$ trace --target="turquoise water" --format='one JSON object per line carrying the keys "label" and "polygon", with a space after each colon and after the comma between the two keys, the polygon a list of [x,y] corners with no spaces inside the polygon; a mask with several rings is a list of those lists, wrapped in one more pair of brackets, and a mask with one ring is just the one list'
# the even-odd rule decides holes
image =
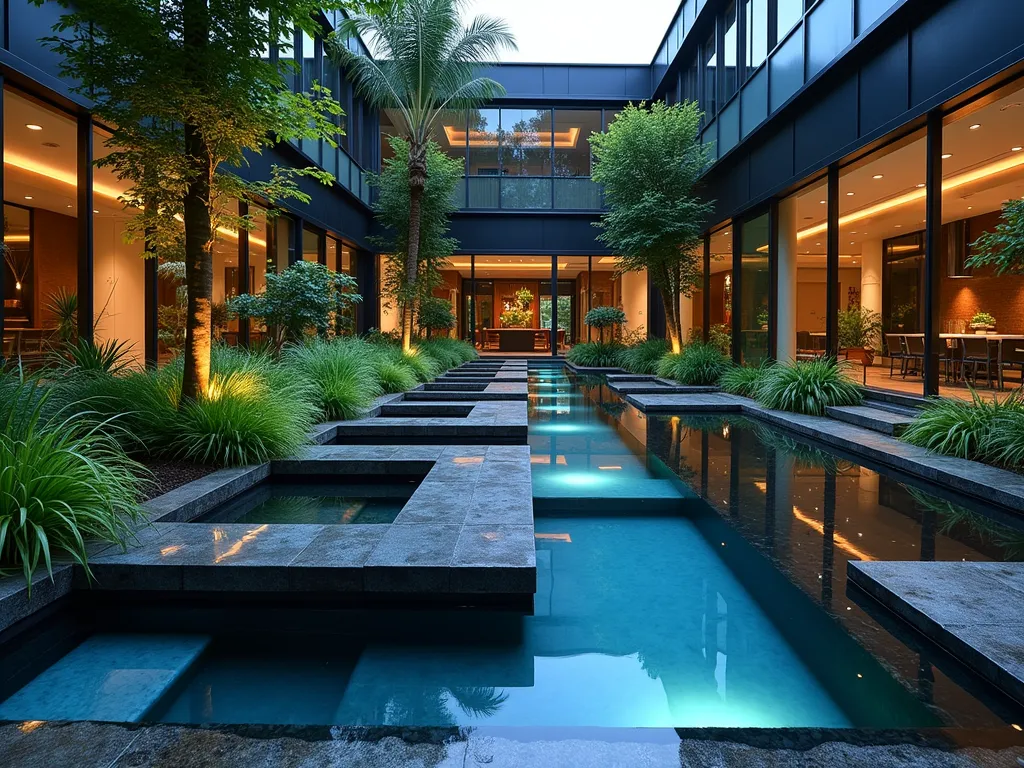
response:
{"label": "turquoise water", "polygon": [[[156,668],[146,700],[130,702],[142,719],[173,723],[450,726],[457,725],[671,727],[924,727],[940,725],[999,726],[1020,714],[966,688],[974,684],[944,654],[903,642],[845,593],[845,559],[860,557],[990,558],[995,550],[977,538],[977,520],[889,478],[778,436],[763,434],[742,420],[646,418],[614,397],[601,382],[570,380],[558,370],[531,371],[530,445],[533,458],[538,582],[533,615],[491,610],[316,610],[291,605],[268,607],[238,605],[213,612],[111,608],[96,616],[103,648],[118,647],[118,654],[68,653],[58,671],[78,717],[90,718],[117,710],[103,681],[126,679],[125,670]],[[29,685],[0,708],[9,719],[51,719],[53,700]],[[182,641],[176,658],[163,665],[136,633],[142,627]],[[974,525],[967,533],[935,522],[955,514]],[[659,494],[651,507],[646,488]]]}
{"label": "turquoise water", "polygon": [[265,483],[193,521],[199,523],[304,524],[335,525],[340,524],[384,524],[393,522],[415,490],[417,482],[396,482],[388,484],[337,483],[329,484]]}
{"label": "turquoise water", "polygon": [[644,447],[644,423],[631,408],[627,413],[624,403],[609,392],[602,379],[589,380],[571,379],[561,367],[531,369],[529,380],[529,441],[531,452],[534,497],[539,503],[556,505],[559,499],[586,499],[615,508],[623,503],[681,498],[681,491],[670,472],[649,462]]}

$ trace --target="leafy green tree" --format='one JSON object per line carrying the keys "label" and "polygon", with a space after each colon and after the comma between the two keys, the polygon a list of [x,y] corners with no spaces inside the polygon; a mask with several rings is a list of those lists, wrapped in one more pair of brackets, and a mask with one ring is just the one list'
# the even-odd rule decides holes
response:
{"label": "leafy green tree", "polygon": [[[331,0],[172,0],[156,3],[135,0],[56,0],[66,9],[47,44],[62,57],[61,73],[77,82],[74,90],[93,101],[93,112],[114,131],[106,143],[111,152],[97,163],[110,168],[128,187],[120,200],[136,212],[128,236],[145,240],[147,255],[184,261],[187,304],[184,356],[183,402],[205,395],[209,385],[213,303],[212,249],[218,231],[253,227],[250,217],[237,215],[233,200],[253,200],[265,205],[287,197],[306,203],[310,196],[299,188],[299,176],[309,176],[326,183],[332,178],[320,169],[273,167],[268,180],[245,179],[246,152],[258,153],[280,141],[306,139],[335,140],[340,105],[316,85],[310,93],[293,93],[288,86],[290,38],[296,25],[312,35],[319,30],[312,14],[340,7]],[[272,62],[266,53],[275,42],[282,54],[280,63]]]}
{"label": "leafy green tree", "polygon": [[1024,200],[1013,199],[1005,202],[1002,207],[1002,219],[993,231],[986,231],[970,246],[976,251],[965,260],[965,266],[973,268],[993,266],[997,275],[1010,274],[1024,274]]}
{"label": "leafy green tree", "polygon": [[[404,275],[407,295],[415,293],[415,285],[420,275],[421,225],[429,219],[422,206],[429,175],[428,150],[430,133],[445,113],[477,107],[504,93],[504,89],[494,80],[475,74],[480,63],[496,60],[501,49],[514,47],[514,39],[503,20],[477,16],[465,28],[460,19],[465,0],[404,0],[381,14],[357,14],[328,39],[327,48],[334,59],[348,68],[358,90],[371,106],[388,111],[400,135],[408,142],[408,197]],[[345,37],[354,32],[375,43],[374,59],[350,51],[344,44]],[[413,330],[413,307],[407,301],[402,310],[403,348],[410,350]]]}
{"label": "leafy green tree", "polygon": [[618,115],[605,133],[591,134],[590,141],[596,162],[591,176],[603,186],[609,209],[596,225],[602,230],[598,238],[619,255],[619,272],[646,270],[651,281],[661,295],[666,311],[668,336],[674,353],[682,348],[679,295],[689,296],[701,277],[702,257],[699,247],[705,222],[713,210],[713,203],[702,199],[696,192],[699,179],[709,162],[708,147],[701,145],[698,136],[701,113],[694,102],[685,102],[668,106],[662,103],[629,105]]}
{"label": "leafy green tree", "polygon": [[363,298],[356,292],[357,282],[351,275],[335,272],[318,263],[299,261],[279,274],[267,273],[266,288],[262,294],[241,294],[229,300],[229,309],[242,317],[260,319],[266,326],[278,349],[286,342],[300,342],[311,330],[321,337],[342,332],[349,318],[349,309]]}
{"label": "leafy green tree", "polygon": [[372,237],[371,241],[387,252],[382,283],[382,292],[389,302],[395,302],[404,319],[407,307],[412,315],[421,303],[431,297],[433,289],[441,283],[440,271],[459,243],[448,235],[450,216],[457,208],[453,201],[454,193],[464,172],[463,163],[448,157],[434,142],[428,142],[426,150],[427,177],[420,200],[422,216],[417,261],[417,279],[409,282],[405,270],[409,247],[410,166],[408,160],[410,144],[400,137],[388,137],[394,156],[385,160],[380,175],[370,177],[370,183],[376,185],[379,191],[374,207],[377,220],[385,229],[386,235]]}
{"label": "leafy green tree", "polygon": [[427,330],[429,336],[436,331],[448,332],[455,328],[457,320],[452,308],[451,302],[442,298],[431,296],[421,301],[417,313],[417,322],[420,327]]}

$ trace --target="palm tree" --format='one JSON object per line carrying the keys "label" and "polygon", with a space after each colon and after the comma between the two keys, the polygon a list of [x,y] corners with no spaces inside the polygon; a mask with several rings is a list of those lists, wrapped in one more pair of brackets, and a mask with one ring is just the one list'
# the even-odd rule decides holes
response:
{"label": "palm tree", "polygon": [[[413,330],[413,313],[411,302],[417,280],[420,242],[421,200],[427,176],[426,155],[431,129],[443,113],[480,106],[505,93],[501,85],[492,79],[477,76],[478,65],[495,60],[502,49],[515,47],[514,38],[503,20],[479,16],[463,27],[460,16],[465,0],[404,0],[378,14],[357,16],[345,21],[327,43],[332,59],[347,68],[358,92],[373,107],[388,111],[402,137],[409,142],[409,211],[405,279],[408,299],[402,304],[403,349],[410,350]],[[351,52],[344,43],[347,37],[357,33],[374,46],[374,58]]]}

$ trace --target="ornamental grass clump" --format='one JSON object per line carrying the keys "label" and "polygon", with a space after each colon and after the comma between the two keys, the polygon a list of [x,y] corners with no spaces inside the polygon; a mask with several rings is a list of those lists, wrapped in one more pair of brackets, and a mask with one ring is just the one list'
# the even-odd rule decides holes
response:
{"label": "ornamental grass clump", "polygon": [[621,344],[614,342],[606,342],[596,341],[594,342],[584,342],[574,345],[566,354],[566,359],[575,365],[582,367],[617,367],[619,355],[623,349]]}
{"label": "ornamental grass clump", "polygon": [[457,367],[466,362],[477,359],[478,355],[473,345],[468,342],[448,337],[436,337],[417,342],[415,348],[433,358],[442,364],[446,370]]}
{"label": "ornamental grass clump", "polygon": [[1018,468],[1024,464],[1024,397],[1018,391],[1001,400],[989,400],[981,397],[972,389],[970,402],[958,399],[931,399],[901,436],[904,441],[943,454],[962,458],[975,459]]}
{"label": "ornamental grass clump", "polygon": [[683,385],[696,386],[709,386],[717,384],[721,376],[730,365],[729,361],[712,343],[693,342],[685,346],[681,352],[664,356],[658,364],[658,376],[672,379]]}
{"label": "ornamental grass clump", "polygon": [[758,388],[763,381],[769,367],[767,363],[757,366],[745,365],[728,367],[720,378],[719,383],[723,391],[733,394],[747,397],[756,398]]}
{"label": "ornamental grass clump", "polygon": [[0,422],[4,428],[0,438],[0,569],[21,571],[30,591],[32,575],[42,562],[51,576],[53,556],[67,555],[90,575],[86,545],[91,539],[124,545],[142,519],[138,503],[144,493],[146,470],[129,458],[102,421],[95,423],[69,415],[46,416],[47,394],[37,379],[13,383],[5,382],[0,400]]}
{"label": "ornamental grass clump", "polygon": [[358,339],[336,339],[332,341],[316,338],[305,343],[287,348],[282,360],[284,367],[311,383],[322,418],[329,420],[341,420],[355,418],[370,407],[375,399],[383,390],[377,376],[377,370],[368,345]]}
{"label": "ornamental grass clump", "polygon": [[769,409],[782,410],[811,415],[824,415],[826,407],[859,404],[863,398],[862,388],[846,375],[849,363],[822,358],[809,361],[798,361],[773,365],[768,368],[757,387],[756,394],[757,401]]}
{"label": "ornamental grass clump", "polygon": [[399,355],[383,354],[379,352],[380,347],[375,347],[375,352],[370,358],[370,362],[374,366],[376,378],[384,394],[390,394],[404,392],[414,388],[418,382],[415,374],[411,368],[403,361]]}
{"label": "ornamental grass clump", "polygon": [[670,341],[659,338],[651,338],[621,350],[618,357],[618,365],[629,372],[644,375],[656,374],[659,361],[670,352]]}

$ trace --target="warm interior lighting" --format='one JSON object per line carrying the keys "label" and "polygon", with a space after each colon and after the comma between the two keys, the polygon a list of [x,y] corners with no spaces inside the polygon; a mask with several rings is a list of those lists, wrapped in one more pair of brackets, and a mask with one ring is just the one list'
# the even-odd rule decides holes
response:
{"label": "warm interior lighting", "polygon": [[[468,131],[468,146],[473,147],[498,147],[498,133],[483,131]],[[571,127],[563,131],[554,131],[554,148],[575,148],[580,134],[580,127]],[[525,132],[513,131],[509,135],[517,137],[512,143],[517,143],[526,147],[545,147],[535,137],[540,136],[539,132]],[[442,126],[451,146],[465,146],[467,142],[467,131],[459,130],[453,126]]]}
{"label": "warm interior lighting", "polygon": [[[870,561],[874,560],[874,558],[856,547],[843,536],[837,532],[833,532],[832,537],[834,544],[847,553],[861,560]],[[798,520],[814,530],[818,533],[824,536],[824,524],[809,517],[800,511],[798,507],[794,505],[792,509],[793,516]]]}
{"label": "warm interior lighting", "polygon": [[42,126],[37,124],[25,124],[25,127],[30,130],[35,131],[40,131],[42,130]]}
{"label": "warm interior lighting", "polygon": [[945,153],[941,155],[942,160],[943,159],[948,159],[952,157],[952,154],[950,153]]}
{"label": "warm interior lighting", "polygon": [[8,235],[4,235],[3,239],[5,243],[25,243],[30,242],[30,235],[26,234],[12,234]]}
{"label": "warm interior lighting", "polygon": [[982,124],[974,124],[970,126],[969,125],[969,130],[976,130],[980,128]]}
{"label": "warm interior lighting", "polygon": [[875,174],[872,178],[876,180],[878,180],[883,178],[883,174]]}
{"label": "warm interior lighting", "polygon": [[[68,173],[58,168],[44,164],[32,159],[7,150],[4,154],[4,164],[61,182],[77,189],[77,176],[73,173]],[[119,191],[94,180],[93,188],[94,193],[113,200],[118,200],[120,195]]]}
{"label": "warm interior lighting", "polygon": [[[536,263],[525,262],[521,263],[506,263],[482,264],[478,261],[476,265],[477,271],[484,269],[517,269],[521,270],[526,269],[543,269],[550,272],[550,262]],[[455,269],[471,269],[471,262],[451,262],[451,267]],[[559,270],[568,268],[567,263],[557,265]]]}
{"label": "warm interior lighting", "polygon": [[[1024,165],[1024,155],[1017,155],[1000,160],[970,171],[953,176],[943,181],[941,189],[943,193],[980,180]],[[923,188],[925,184],[919,184],[917,189],[850,213],[839,218],[839,225],[843,226],[857,222],[883,212],[925,199],[928,193]],[[798,232],[797,239],[802,239],[827,231],[827,222]]]}
{"label": "warm interior lighting", "polygon": [[26,200],[32,200],[33,198],[33,196],[29,195],[25,195],[24,198]]}
{"label": "warm interior lighting", "polygon": [[571,538],[569,533],[535,533],[535,539],[555,541],[560,541],[566,543],[571,543]]}

